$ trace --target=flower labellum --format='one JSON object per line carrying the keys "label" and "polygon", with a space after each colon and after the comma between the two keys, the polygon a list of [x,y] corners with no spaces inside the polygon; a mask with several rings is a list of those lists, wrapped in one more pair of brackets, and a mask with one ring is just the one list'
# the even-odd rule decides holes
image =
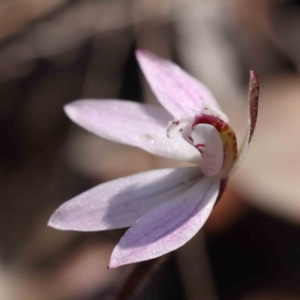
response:
{"label": "flower labellum", "polygon": [[250,75],[248,126],[245,139],[239,151],[235,134],[228,124],[228,119],[208,89],[202,84],[171,62],[157,57],[149,52],[138,50],[136,54],[137,59],[153,91],[164,108],[151,105],[119,100],[79,100],[66,105],[64,110],[70,119],[90,132],[110,140],[138,147],[157,155],[187,161],[196,165],[191,167],[164,169],[149,171],[118,179],[99,185],[77,196],[61,205],[50,218],[48,225],[61,230],[92,231],[108,230],[117,228],[130,227],[113,250],[108,267],[114,268],[127,264],[151,259],[163,255],[180,247],[189,241],[201,228],[209,216],[228,176],[235,170],[244,155],[251,140],[257,119],[259,87],[256,74],[251,70]]}

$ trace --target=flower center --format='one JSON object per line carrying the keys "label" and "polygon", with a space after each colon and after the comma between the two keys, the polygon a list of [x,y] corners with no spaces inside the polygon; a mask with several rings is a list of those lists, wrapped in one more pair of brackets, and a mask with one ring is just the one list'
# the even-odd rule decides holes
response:
{"label": "flower center", "polygon": [[[211,115],[201,114],[200,116],[196,116],[194,122],[192,126],[192,131],[196,125],[201,124],[207,124],[211,125],[215,127],[219,133],[222,140],[223,146],[223,163],[222,168],[220,172],[221,175],[227,174],[230,170],[237,157],[237,141],[236,136],[234,132],[230,126],[225,122],[219,118]],[[195,145],[199,150],[201,152],[200,148]]]}
{"label": "flower center", "polygon": [[[201,153],[202,160],[201,163],[201,169],[206,176],[214,176],[227,177],[227,175],[231,169],[237,157],[237,140],[234,132],[228,124],[220,118],[218,114],[208,114],[202,113],[192,118],[187,118],[176,120],[169,122],[167,129],[167,134],[169,138],[179,136],[192,145]],[[212,133],[206,126],[209,125],[213,127],[217,130]]]}

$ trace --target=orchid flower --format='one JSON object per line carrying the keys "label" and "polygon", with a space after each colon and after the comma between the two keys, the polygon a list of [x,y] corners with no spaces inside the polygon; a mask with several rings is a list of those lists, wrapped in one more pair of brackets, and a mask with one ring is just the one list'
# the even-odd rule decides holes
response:
{"label": "orchid flower", "polygon": [[64,110],[70,119],[87,130],[106,139],[142,148],[150,153],[165,157],[187,161],[195,166],[154,170],[133,175],[101,184],[77,196],[61,205],[50,218],[49,225],[59,230],[98,231],[130,227],[113,250],[108,267],[114,268],[127,264],[147,260],[161,256],[184,245],[199,231],[209,216],[221,190],[228,177],[236,168],[247,150],[253,134],[256,122],[258,105],[258,79],[254,72],[250,71],[248,127],[244,141],[238,152],[235,133],[228,124],[228,119],[208,89],[202,84],[171,62],[158,57],[146,51],[139,50],[136,54],[138,62],[154,93],[164,108],[147,104],[141,104],[119,100],[79,100],[66,105]]}

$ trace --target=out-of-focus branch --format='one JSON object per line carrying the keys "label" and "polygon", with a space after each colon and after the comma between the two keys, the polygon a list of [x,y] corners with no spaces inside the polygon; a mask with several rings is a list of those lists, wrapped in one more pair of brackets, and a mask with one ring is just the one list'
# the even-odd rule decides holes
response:
{"label": "out-of-focus branch", "polygon": [[199,232],[196,236],[183,247],[177,250],[177,258],[182,281],[184,286],[185,291],[187,300],[216,300],[218,299],[213,277],[205,242],[205,239],[202,232]]}

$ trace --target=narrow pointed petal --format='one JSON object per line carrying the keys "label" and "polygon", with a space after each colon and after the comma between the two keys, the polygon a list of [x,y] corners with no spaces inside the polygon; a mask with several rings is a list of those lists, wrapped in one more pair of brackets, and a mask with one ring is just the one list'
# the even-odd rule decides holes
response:
{"label": "narrow pointed petal", "polygon": [[155,106],[135,103],[130,101],[110,100],[105,101],[95,100],[79,100],[66,105],[64,110],[70,119],[87,130],[106,139],[142,148],[150,153],[170,158],[188,161],[196,163],[199,162],[200,156],[196,149],[181,139],[171,140],[167,138],[166,129],[167,124],[172,118],[164,109]]}
{"label": "narrow pointed petal", "polygon": [[257,120],[258,113],[259,97],[259,83],[257,75],[254,71],[250,71],[250,76],[249,89],[248,100],[249,104],[248,109],[248,125],[245,137],[239,152],[236,162],[233,167],[230,173],[235,171],[238,167],[245,156],[246,154],[254,132]]}
{"label": "narrow pointed petal", "polygon": [[220,181],[215,178],[203,177],[189,189],[179,195],[172,201],[156,208],[139,219],[124,235],[113,251],[109,264],[109,268],[115,268],[127,264],[151,259],[163,255],[180,247],[190,240],[199,230],[203,225],[210,214],[218,195]]}
{"label": "narrow pointed petal", "polygon": [[253,71],[250,72],[249,94],[249,131],[250,131],[249,135],[248,144],[250,143],[254,132],[257,120],[258,112],[259,92],[259,83],[257,74]]}
{"label": "narrow pointed petal", "polygon": [[215,127],[211,125],[207,124],[197,124],[193,130],[191,136],[193,143],[200,152],[202,156],[200,164],[201,169],[204,175],[209,176],[213,176],[217,175],[220,171],[222,167],[223,163],[224,150],[223,149],[223,143],[219,133]]}
{"label": "narrow pointed petal", "polygon": [[155,170],[141,173],[101,184],[77,196],[61,205],[54,213],[51,217],[48,225],[57,229],[65,230],[92,231],[104,230],[117,228],[128,227],[135,223],[139,218],[150,210],[160,205],[173,199],[179,193],[189,188],[200,176],[200,171],[199,167],[188,167],[184,168],[168,169]]}
{"label": "narrow pointed petal", "polygon": [[169,61],[158,57],[147,51],[137,50],[136,55],[137,59],[145,76],[147,79],[154,93],[163,106],[176,118],[192,117],[201,111],[202,103],[205,102],[212,104],[217,110],[220,110],[216,101],[208,89],[201,83],[181,69],[180,67]]}

